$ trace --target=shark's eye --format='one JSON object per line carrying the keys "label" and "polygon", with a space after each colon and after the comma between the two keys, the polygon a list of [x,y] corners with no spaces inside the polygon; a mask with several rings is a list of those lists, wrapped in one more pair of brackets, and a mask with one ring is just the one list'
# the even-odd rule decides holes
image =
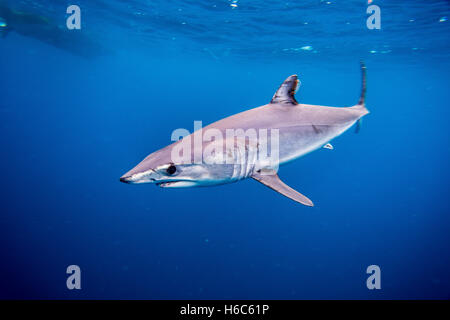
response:
{"label": "shark's eye", "polygon": [[177,170],[175,165],[171,164],[166,170],[166,171],[169,175],[173,175],[176,171]]}

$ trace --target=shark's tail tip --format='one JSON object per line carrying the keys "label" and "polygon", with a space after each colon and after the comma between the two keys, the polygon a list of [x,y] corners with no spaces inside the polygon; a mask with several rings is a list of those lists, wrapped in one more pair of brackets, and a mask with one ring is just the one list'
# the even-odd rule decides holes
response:
{"label": "shark's tail tip", "polygon": [[364,61],[364,59],[363,61],[361,58],[360,63],[361,68],[365,68],[364,69],[366,68]]}
{"label": "shark's tail tip", "polygon": [[358,102],[358,105],[360,105],[364,106],[365,104],[366,85],[366,69],[367,69],[363,60],[360,60],[360,64],[362,77],[362,85],[360,98]]}

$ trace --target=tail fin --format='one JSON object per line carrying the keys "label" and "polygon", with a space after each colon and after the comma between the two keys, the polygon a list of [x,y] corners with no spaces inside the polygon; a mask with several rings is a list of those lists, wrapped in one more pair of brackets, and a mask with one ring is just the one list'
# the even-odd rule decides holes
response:
{"label": "tail fin", "polygon": [[361,59],[360,63],[361,67],[362,79],[362,84],[361,95],[359,100],[358,105],[365,105],[366,84],[366,67],[363,61]]}
{"label": "tail fin", "polygon": [[[362,85],[360,99],[359,99],[357,107],[365,110],[368,112],[365,106],[366,85],[366,67],[363,61],[361,59],[360,63],[361,67],[362,81]],[[360,130],[362,126],[362,118],[357,119],[357,124],[355,129],[355,133],[359,133]]]}

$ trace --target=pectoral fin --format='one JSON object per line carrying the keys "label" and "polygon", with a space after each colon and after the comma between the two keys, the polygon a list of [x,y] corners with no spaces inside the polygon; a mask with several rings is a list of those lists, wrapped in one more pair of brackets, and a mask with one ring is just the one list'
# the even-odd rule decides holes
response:
{"label": "pectoral fin", "polygon": [[277,174],[274,172],[264,173],[253,173],[252,178],[258,181],[272,189],[289,198],[304,205],[309,206],[314,206],[313,202],[308,198],[290,187],[281,181]]}

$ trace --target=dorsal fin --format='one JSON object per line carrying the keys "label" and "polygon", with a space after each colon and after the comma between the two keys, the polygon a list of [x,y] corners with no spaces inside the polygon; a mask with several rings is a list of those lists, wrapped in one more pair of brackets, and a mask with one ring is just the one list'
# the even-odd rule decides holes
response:
{"label": "dorsal fin", "polygon": [[298,103],[294,96],[300,85],[300,81],[298,79],[297,75],[291,75],[284,81],[274,95],[271,101],[272,104],[278,103],[288,105],[297,105]]}

